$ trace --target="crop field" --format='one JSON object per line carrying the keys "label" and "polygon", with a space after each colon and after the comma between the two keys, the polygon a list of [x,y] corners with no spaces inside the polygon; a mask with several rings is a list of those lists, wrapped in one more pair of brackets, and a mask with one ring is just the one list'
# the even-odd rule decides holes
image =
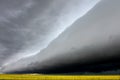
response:
{"label": "crop field", "polygon": [[0,74],[0,80],[120,80],[120,75],[49,75],[35,74]]}

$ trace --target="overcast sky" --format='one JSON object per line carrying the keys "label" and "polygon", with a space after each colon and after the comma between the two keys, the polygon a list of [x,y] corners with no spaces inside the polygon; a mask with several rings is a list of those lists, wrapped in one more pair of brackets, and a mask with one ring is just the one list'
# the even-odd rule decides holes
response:
{"label": "overcast sky", "polygon": [[120,15],[119,17],[120,11],[120,0],[85,0],[69,0],[69,2],[66,0],[21,0],[15,1],[17,0],[12,0],[12,2],[8,0],[1,0],[0,5],[0,60],[2,73],[3,72],[27,71],[34,70],[40,70],[44,69],[54,66],[58,65],[57,66],[66,64],[79,63],[88,63],[86,62],[97,60],[119,56],[118,49],[119,51],[119,42],[120,34],[119,27]]}

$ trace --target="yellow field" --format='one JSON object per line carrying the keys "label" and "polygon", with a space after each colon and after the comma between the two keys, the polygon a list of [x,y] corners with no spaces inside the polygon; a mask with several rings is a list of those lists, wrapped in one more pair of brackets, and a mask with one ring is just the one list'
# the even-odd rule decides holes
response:
{"label": "yellow field", "polygon": [[104,75],[106,76],[102,75],[73,75],[75,76],[68,75],[64,76],[66,75],[39,75],[35,74],[37,75],[31,74],[13,74],[15,75],[11,74],[0,74],[0,80],[120,80],[120,75]]}

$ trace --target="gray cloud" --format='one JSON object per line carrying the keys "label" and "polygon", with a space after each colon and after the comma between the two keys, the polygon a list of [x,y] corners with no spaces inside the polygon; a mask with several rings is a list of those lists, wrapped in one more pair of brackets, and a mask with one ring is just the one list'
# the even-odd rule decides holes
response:
{"label": "gray cloud", "polygon": [[[77,62],[78,63],[84,63],[92,61],[99,59],[105,59],[114,57],[118,56],[117,59],[119,56],[119,41],[120,37],[119,28],[120,22],[119,24],[120,16],[119,17],[120,12],[119,5],[120,1],[118,0],[115,1],[111,0],[106,0],[99,2],[96,6],[85,15],[84,16],[80,18],[66,30],[56,39],[49,44],[48,47],[43,50],[38,54],[37,55],[26,58],[21,59],[14,63],[12,63],[3,67],[3,72],[26,71],[36,70],[40,70],[55,66],[58,65],[56,66],[62,65],[69,64]],[[56,17],[55,19],[51,19],[51,15],[48,15],[48,14],[52,13],[53,14],[52,12],[48,10],[49,11],[45,13],[49,16],[47,16],[47,18],[42,18],[43,19],[43,23],[42,23],[41,24],[36,22],[39,21],[39,18],[35,18],[29,25],[46,25],[52,24],[50,23],[56,21]],[[51,27],[47,27],[47,30],[43,28],[41,30],[46,33],[41,33],[43,36],[47,34],[46,31],[51,29]],[[54,15],[58,16],[57,8],[51,10],[55,11],[55,12],[53,16],[55,17]],[[47,21],[47,19],[51,20],[51,22],[48,22],[47,23],[47,24],[44,23],[45,22]],[[36,42],[36,46],[40,40],[40,39],[34,41]],[[71,1],[70,5],[66,6],[71,8],[74,6],[70,7],[70,6],[72,3]],[[40,48],[39,44],[38,46],[34,47],[35,48]],[[36,38],[33,36],[34,37],[29,37],[32,39]],[[69,9],[67,8],[65,10],[68,10],[69,13]],[[62,19],[59,20],[64,20],[66,17]],[[59,29],[60,28],[55,28],[55,30]],[[35,34],[40,34],[38,29],[38,33]],[[62,9],[63,13],[66,13]],[[67,19],[69,23],[69,20],[70,18]],[[59,13],[60,16],[62,13]],[[70,15],[72,14],[74,13],[70,13]],[[27,46],[27,47],[31,47],[29,46],[31,45]],[[34,43],[33,41],[33,44],[30,44],[33,45]],[[15,64],[14,65],[14,66],[11,65]],[[76,9],[78,8],[73,8]],[[72,16],[67,16],[70,17]]]}

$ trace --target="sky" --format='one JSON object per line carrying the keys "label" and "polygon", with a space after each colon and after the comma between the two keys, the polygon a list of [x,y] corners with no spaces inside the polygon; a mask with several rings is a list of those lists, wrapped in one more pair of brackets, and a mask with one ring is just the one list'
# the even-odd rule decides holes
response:
{"label": "sky", "polygon": [[[8,0],[4,1],[5,0],[1,0],[0,10],[0,53],[1,73],[14,72],[29,72],[37,72],[41,73],[53,68],[64,70],[77,64],[77,69],[80,68],[78,71],[83,69],[86,64],[92,64],[91,66],[95,68],[96,69],[102,67],[94,67],[93,65],[97,64],[98,62],[101,63],[105,64],[103,60],[104,60],[108,63],[111,61],[114,63],[116,62],[114,68],[118,68],[116,67],[120,63],[116,61],[114,62],[113,59],[118,58],[119,58],[119,39],[120,35],[119,28],[120,15],[119,17],[120,12],[119,5],[120,1],[118,0],[82,0],[69,0],[69,2],[64,0],[25,0],[27,1],[22,0],[14,1],[12,2]],[[112,69],[111,65],[112,63],[108,64]],[[88,70],[89,72],[89,69],[85,68],[86,72]],[[67,67],[64,69],[60,67],[62,67]],[[55,72],[57,71],[55,70],[51,70]],[[75,66],[73,67],[76,68]],[[72,68],[68,69],[69,70]]]}

